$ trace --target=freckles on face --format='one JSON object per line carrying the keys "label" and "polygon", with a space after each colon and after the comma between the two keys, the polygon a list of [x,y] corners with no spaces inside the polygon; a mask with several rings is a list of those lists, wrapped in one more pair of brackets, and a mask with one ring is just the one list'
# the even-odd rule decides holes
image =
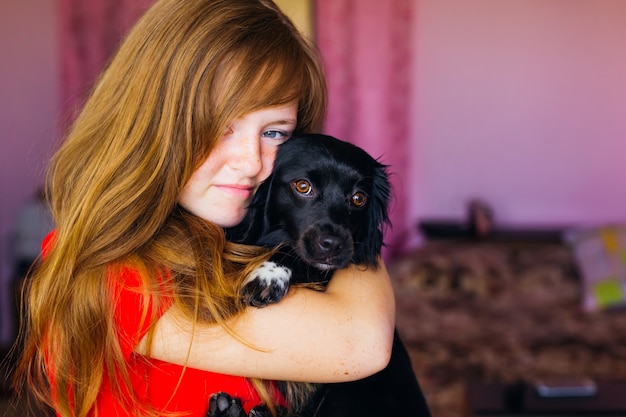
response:
{"label": "freckles on face", "polygon": [[275,145],[271,147],[264,147],[262,150],[260,162],[263,168],[259,174],[259,184],[267,179],[271,175],[276,157],[278,149]]}
{"label": "freckles on face", "polygon": [[233,121],[205,161],[193,173],[179,196],[179,203],[195,215],[224,227],[230,227],[239,223],[243,218],[254,193],[258,187],[271,173],[279,145],[289,138],[295,128],[297,120],[297,103],[267,108],[247,114]]}

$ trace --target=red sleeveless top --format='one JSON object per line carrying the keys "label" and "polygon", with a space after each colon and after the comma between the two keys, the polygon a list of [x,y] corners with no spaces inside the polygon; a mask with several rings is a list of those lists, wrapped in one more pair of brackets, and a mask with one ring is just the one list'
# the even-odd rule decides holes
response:
{"label": "red sleeveless top", "polygon": [[[134,349],[147,332],[151,324],[148,320],[143,320],[143,307],[145,300],[141,288],[141,278],[138,272],[131,268],[122,268],[118,276],[109,278],[113,289],[112,294],[120,294],[114,301],[114,319],[120,347],[125,359],[135,395],[153,409],[169,413],[174,412],[193,417],[204,417],[208,409],[209,397],[214,393],[222,391],[241,399],[246,412],[262,402],[260,398],[249,380],[243,377],[220,374],[181,366],[142,356],[134,353]],[[91,414],[95,416],[119,416],[136,417],[132,410],[125,411],[121,401],[111,391],[111,375],[105,375],[101,390]],[[285,400],[274,386],[274,402],[285,406]],[[44,255],[53,236],[52,232],[43,242]],[[159,307],[158,316],[162,315],[172,303],[170,299],[170,303]],[[148,299],[148,318],[152,315],[153,304]],[[49,376],[54,380],[54,375]]]}

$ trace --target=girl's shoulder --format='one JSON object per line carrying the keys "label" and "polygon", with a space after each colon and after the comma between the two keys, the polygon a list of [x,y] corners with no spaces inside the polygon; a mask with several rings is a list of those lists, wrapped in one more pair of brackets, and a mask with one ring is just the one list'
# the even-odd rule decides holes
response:
{"label": "girl's shoulder", "polygon": [[162,287],[163,279],[158,279],[157,285],[152,285],[150,279],[145,276],[147,272],[131,264],[110,266],[107,276],[109,290],[113,305],[113,316],[115,328],[123,355],[128,359],[142,338],[146,335],[150,328],[167,310],[174,302],[173,296]]}
{"label": "girl's shoulder", "polygon": [[54,230],[49,233],[46,236],[43,240],[41,245],[42,253],[42,257],[45,258],[49,252],[51,248],[51,244],[52,244],[54,240],[56,235],[56,231]]}

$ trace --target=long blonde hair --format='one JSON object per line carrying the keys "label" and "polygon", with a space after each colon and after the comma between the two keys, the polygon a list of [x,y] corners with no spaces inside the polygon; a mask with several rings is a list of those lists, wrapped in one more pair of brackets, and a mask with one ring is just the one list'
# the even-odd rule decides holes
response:
{"label": "long blonde hair", "polygon": [[[54,241],[39,269],[33,273],[26,302],[27,314],[24,354],[17,371],[18,385],[28,385],[39,400],[55,408],[62,416],[81,417],[88,415],[96,400],[105,374],[121,376],[111,379],[114,391],[122,397],[132,389],[114,329],[107,275],[115,265],[131,265],[143,272],[144,287],[156,304],[160,299],[157,281],[165,275],[178,303],[192,318],[222,323],[243,308],[238,301],[238,289],[243,276],[266,255],[262,250],[227,243],[221,228],[196,217],[177,206],[177,197],[195,169],[205,160],[229,122],[247,113],[270,106],[298,101],[298,132],[315,130],[321,125],[326,105],[326,89],[317,53],[270,0],[158,0],[136,24],[95,85],[92,93],[49,166],[48,195],[56,226]],[[151,412],[133,397],[127,407]],[[50,384],[48,366],[53,365],[54,384]]]}

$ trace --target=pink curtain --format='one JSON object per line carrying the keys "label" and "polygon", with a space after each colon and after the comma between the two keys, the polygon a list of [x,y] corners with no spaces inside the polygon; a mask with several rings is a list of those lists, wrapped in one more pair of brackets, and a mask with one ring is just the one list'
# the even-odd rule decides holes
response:
{"label": "pink curtain", "polygon": [[151,4],[153,0],[58,0],[60,29],[61,101],[61,109],[67,124],[73,120],[75,112],[79,110],[99,73],[125,33],[145,9]]}
{"label": "pink curtain", "polygon": [[402,249],[413,227],[407,219],[407,200],[403,194],[410,192],[411,181],[407,177],[410,134],[411,64],[412,40],[411,32],[414,0],[316,0],[315,24],[317,41],[325,64],[329,89],[329,111],[325,128],[327,133],[361,146],[375,157],[380,157],[382,162],[391,166],[394,199],[391,212],[392,228],[387,232],[386,241],[389,246],[385,256],[390,257]]}

